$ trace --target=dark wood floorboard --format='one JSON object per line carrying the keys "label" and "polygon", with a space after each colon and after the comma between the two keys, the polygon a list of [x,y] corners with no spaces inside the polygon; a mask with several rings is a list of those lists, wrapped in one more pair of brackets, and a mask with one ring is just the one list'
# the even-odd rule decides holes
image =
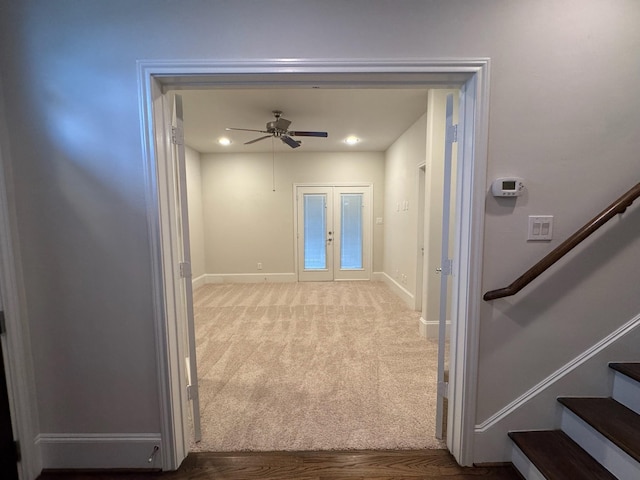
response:
{"label": "dark wood floorboard", "polygon": [[203,479],[240,480],[262,479],[275,480],[398,480],[434,479],[455,480],[522,480],[519,474],[512,466],[481,467],[467,468],[459,467],[447,450],[426,450],[422,451],[364,451],[342,452],[278,452],[256,453],[194,453],[189,455],[178,471],[165,473],[83,472],[63,472],[45,471],[38,480],[198,480]]}

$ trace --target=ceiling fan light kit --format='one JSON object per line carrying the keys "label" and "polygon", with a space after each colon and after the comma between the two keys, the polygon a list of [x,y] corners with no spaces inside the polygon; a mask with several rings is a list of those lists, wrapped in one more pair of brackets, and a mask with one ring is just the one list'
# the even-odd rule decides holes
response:
{"label": "ceiling fan light kit", "polygon": [[273,113],[275,120],[266,123],[266,130],[261,130],[241,128],[226,128],[227,131],[246,131],[262,133],[266,135],[264,135],[244,143],[246,145],[252,144],[270,137],[277,138],[292,148],[296,148],[300,146],[302,142],[291,137],[305,136],[310,137],[327,138],[329,133],[322,131],[293,131],[287,130],[292,122],[282,117],[282,111],[274,109]]}

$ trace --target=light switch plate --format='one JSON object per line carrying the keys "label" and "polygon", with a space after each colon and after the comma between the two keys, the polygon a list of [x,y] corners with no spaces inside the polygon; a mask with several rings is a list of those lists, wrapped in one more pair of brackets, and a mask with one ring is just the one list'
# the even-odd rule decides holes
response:
{"label": "light switch plate", "polygon": [[554,217],[551,215],[537,215],[528,217],[528,233],[527,240],[534,240],[532,241],[544,240],[548,241],[553,239],[553,221]]}

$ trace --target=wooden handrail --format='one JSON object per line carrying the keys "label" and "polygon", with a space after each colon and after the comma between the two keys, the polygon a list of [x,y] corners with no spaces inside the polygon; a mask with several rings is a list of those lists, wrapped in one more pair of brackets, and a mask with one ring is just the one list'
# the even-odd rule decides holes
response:
{"label": "wooden handrail", "polygon": [[590,221],[546,256],[507,287],[486,292],[483,297],[484,301],[488,301],[513,295],[517,293],[594,232],[616,215],[624,212],[640,195],[640,182]]}

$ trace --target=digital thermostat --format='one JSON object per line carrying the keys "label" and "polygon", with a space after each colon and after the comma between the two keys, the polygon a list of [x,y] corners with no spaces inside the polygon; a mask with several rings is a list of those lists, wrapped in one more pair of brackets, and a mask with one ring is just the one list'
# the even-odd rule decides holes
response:
{"label": "digital thermostat", "polygon": [[503,177],[497,179],[493,181],[491,189],[493,196],[498,197],[513,197],[520,196],[524,187],[523,182],[521,178],[513,177]]}

